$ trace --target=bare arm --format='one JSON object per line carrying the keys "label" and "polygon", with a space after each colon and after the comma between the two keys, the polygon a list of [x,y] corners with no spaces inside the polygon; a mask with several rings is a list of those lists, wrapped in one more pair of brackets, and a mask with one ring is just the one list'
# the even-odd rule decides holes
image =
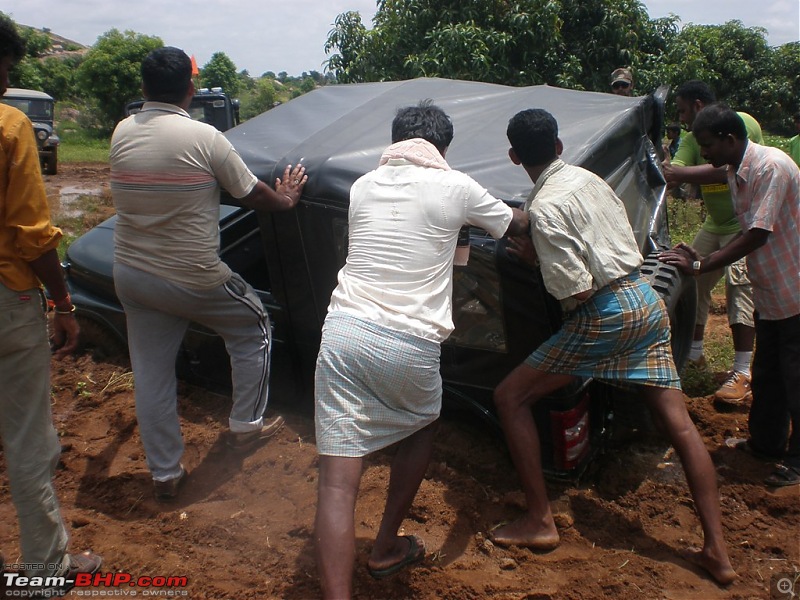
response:
{"label": "bare arm", "polygon": [[516,208],[512,208],[512,219],[506,231],[506,235],[510,236],[529,235],[529,228],[530,226],[528,213]]}
{"label": "bare arm", "polygon": [[675,266],[684,273],[693,274],[692,263],[696,260],[700,261],[700,273],[708,272],[730,264],[752,252],[766,243],[771,232],[763,229],[754,228],[739,235],[727,245],[719,250],[712,253],[706,257],[702,257],[691,247],[682,243],[670,250],[662,253],[658,257],[661,261]]}
{"label": "bare arm", "polygon": [[727,177],[725,168],[717,168],[710,164],[691,166],[681,166],[671,162],[663,161],[662,167],[666,181],[670,183],[714,184],[715,183],[727,183]]}
{"label": "bare arm", "polygon": [[308,178],[302,165],[298,164],[293,168],[289,164],[285,169],[282,179],[277,177],[274,190],[262,181],[258,181],[256,185],[248,195],[238,200],[243,207],[264,211],[281,211],[293,208],[298,202],[301,196],[303,188]]}

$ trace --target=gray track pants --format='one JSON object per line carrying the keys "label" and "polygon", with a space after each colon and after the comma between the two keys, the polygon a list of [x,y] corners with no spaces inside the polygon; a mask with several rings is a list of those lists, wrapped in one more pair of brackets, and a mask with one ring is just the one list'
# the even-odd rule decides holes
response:
{"label": "gray track pants", "polygon": [[184,450],[177,410],[177,387],[175,360],[189,322],[194,321],[213,330],[223,338],[231,361],[233,392],[233,403],[229,421],[230,431],[241,432],[261,429],[267,402],[271,341],[269,318],[260,300],[248,283],[235,273],[227,283],[216,288],[205,290],[186,288],[132,267],[114,263],[114,279],[117,293],[126,312],[129,350],[134,376],[137,420],[149,467],[154,480],[163,481],[180,475],[180,460]]}
{"label": "gray track pants", "polygon": [[63,570],[67,541],[67,533],[61,517],[52,478],[60,453],[60,443],[52,422],[49,373],[51,357],[40,290],[14,291],[0,284],[0,430],[12,499],[18,515],[22,561],[27,575],[47,577]]}

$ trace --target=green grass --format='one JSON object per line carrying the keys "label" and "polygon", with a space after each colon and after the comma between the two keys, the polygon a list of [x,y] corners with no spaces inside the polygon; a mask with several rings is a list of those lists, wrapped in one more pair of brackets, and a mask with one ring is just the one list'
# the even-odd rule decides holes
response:
{"label": "green grass", "polygon": [[94,162],[107,163],[109,159],[110,140],[106,138],[100,138],[80,128],[64,127],[58,130],[61,141],[59,152],[59,162],[68,163],[81,163]]}
{"label": "green grass", "polygon": [[702,201],[698,199],[690,200],[678,200],[670,196],[668,200],[667,210],[671,241],[673,245],[682,242],[691,244],[697,232],[705,219],[705,209]]}
{"label": "green grass", "polygon": [[782,136],[769,134],[765,132],[763,133],[765,145],[772,146],[779,148],[788,153],[789,142],[790,138]]}

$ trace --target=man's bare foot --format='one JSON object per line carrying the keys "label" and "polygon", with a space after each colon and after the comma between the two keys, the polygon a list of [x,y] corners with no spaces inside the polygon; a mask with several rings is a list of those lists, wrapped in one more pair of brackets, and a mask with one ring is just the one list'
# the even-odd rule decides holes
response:
{"label": "man's bare foot", "polygon": [[720,584],[726,586],[730,584],[738,577],[726,554],[720,558],[712,555],[711,552],[704,549],[690,548],[681,552],[681,556],[687,561],[700,567],[706,571]]}
{"label": "man's bare foot", "polygon": [[560,539],[554,523],[544,524],[539,523],[534,525],[524,518],[494,529],[488,532],[489,539],[494,543],[501,546],[509,546],[514,545],[544,551],[549,551],[554,549],[558,546]]}

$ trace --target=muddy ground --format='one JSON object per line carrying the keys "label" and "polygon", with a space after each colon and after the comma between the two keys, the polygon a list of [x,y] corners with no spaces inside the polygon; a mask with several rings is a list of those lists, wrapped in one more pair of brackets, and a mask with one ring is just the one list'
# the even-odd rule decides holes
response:
{"label": "muddy ground", "polygon": [[[685,398],[717,468],[726,538],[739,581],[723,589],[678,555],[684,547],[700,544],[702,535],[679,463],[665,444],[652,435],[609,446],[579,481],[550,483],[550,494],[562,538],[560,547],[549,553],[495,547],[485,540],[488,529],[520,514],[524,505],[517,478],[501,439],[491,436],[480,423],[460,418],[444,418],[433,459],[404,529],[424,538],[429,552],[423,565],[378,583],[365,571],[366,557],[379,522],[388,481],[389,452],[370,457],[363,477],[356,518],[358,555],[355,582],[356,598],[483,599],[643,599],[790,598],[778,590],[780,580],[796,578],[800,567],[800,487],[768,490],[762,483],[772,465],[723,446],[725,437],[746,434],[746,407],[720,412],[708,397]],[[90,548],[104,556],[104,571],[129,573],[134,577],[187,576],[188,586],[179,588],[130,586],[84,590],[83,595],[167,595],[197,599],[238,598],[309,599],[319,597],[312,547],[317,471],[311,403],[307,395],[283,393],[276,385],[271,402],[287,419],[287,427],[265,446],[243,457],[226,450],[222,442],[230,399],[181,383],[180,404],[186,450],[184,462],[192,474],[177,504],[155,503],[135,420],[130,368],[81,356],[52,362],[53,420],[62,440],[62,460],[55,479],[74,551]],[[20,562],[16,520],[3,470],[0,479],[0,550],[8,562]],[[107,169],[102,166],[67,168],[47,181],[54,201],[64,186],[107,186]],[[711,327],[725,331],[724,315],[715,314]]]}

